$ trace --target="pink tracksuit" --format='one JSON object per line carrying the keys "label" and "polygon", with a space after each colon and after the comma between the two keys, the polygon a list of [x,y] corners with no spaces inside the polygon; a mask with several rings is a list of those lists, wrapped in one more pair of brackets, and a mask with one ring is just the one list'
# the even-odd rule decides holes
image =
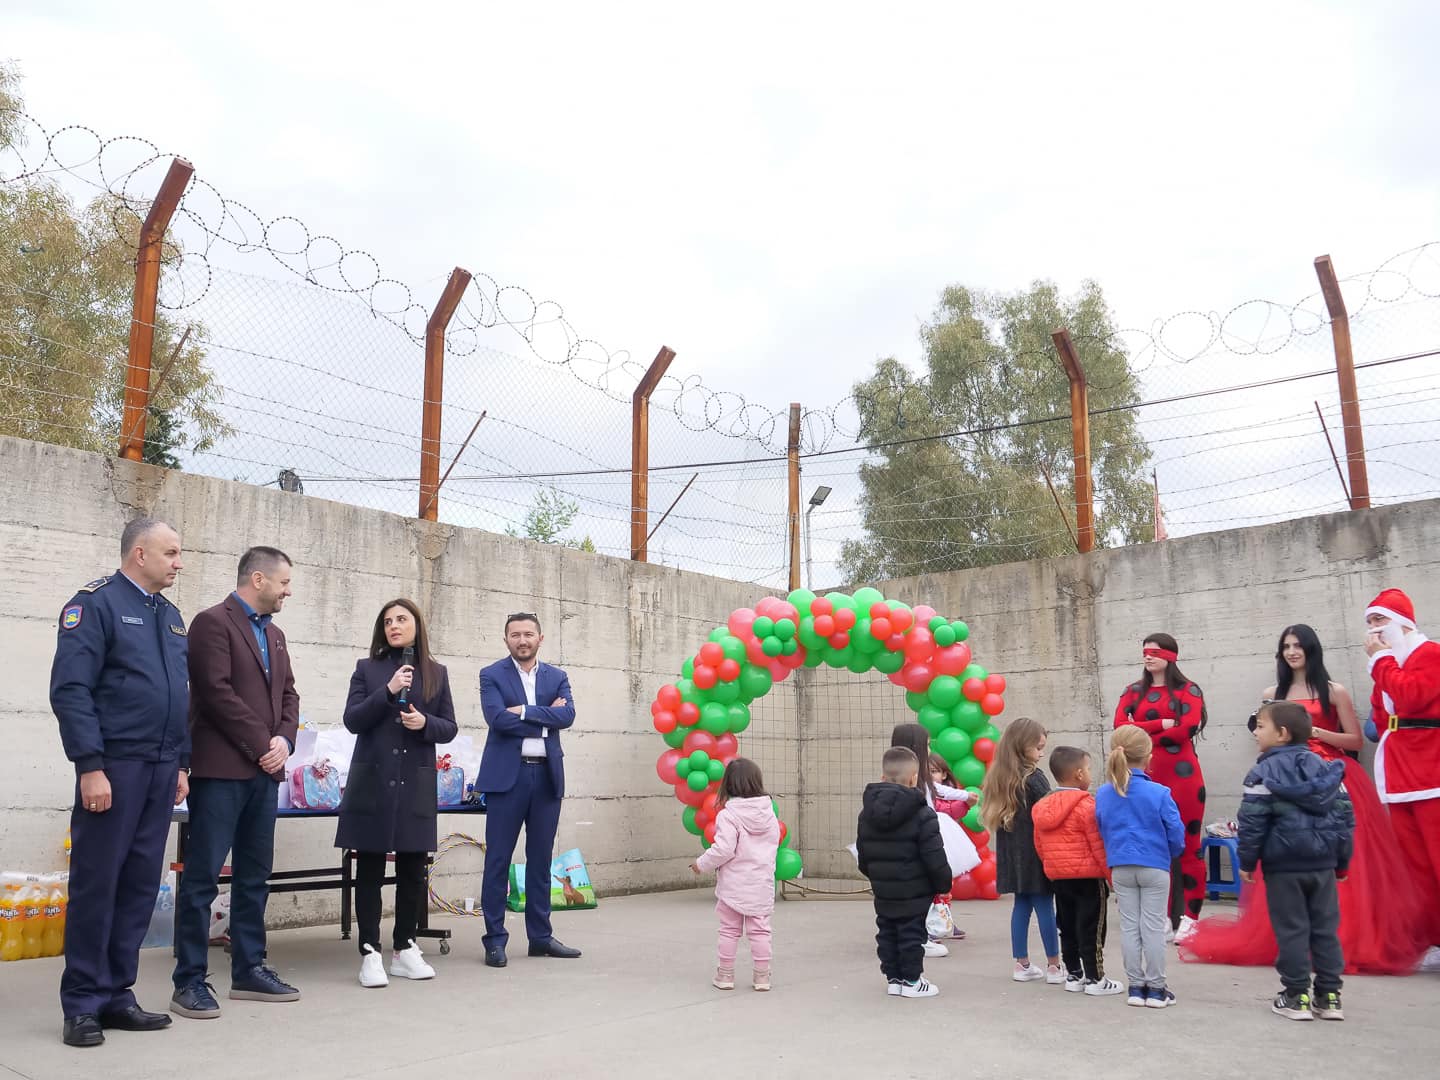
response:
{"label": "pink tracksuit", "polygon": [[720,922],[717,946],[718,966],[733,971],[739,939],[742,933],[749,939],[753,966],[768,970],[771,960],[771,915],[774,909],[775,865],[779,839],[779,826],[770,797],[766,796],[728,801],[717,816],[714,843],[696,861],[701,872],[716,871],[716,909]]}

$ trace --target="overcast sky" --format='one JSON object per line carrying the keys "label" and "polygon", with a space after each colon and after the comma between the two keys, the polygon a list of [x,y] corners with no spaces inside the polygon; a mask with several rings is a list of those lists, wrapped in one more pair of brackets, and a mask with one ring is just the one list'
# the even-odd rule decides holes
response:
{"label": "overcast sky", "polygon": [[591,4],[200,2],[127,5],[79,0],[10,0],[1,52],[19,61],[29,110],[51,128],[81,122],[109,135],[132,132],[191,159],[204,177],[266,218],[289,214],[372,254],[428,307],[456,263],[559,303],[578,332],[647,362],[662,342],[679,352],[673,371],[775,408],[833,403],[884,354],[917,357],[916,329],[948,282],[1009,291],[1046,276],[1068,290],[1088,276],[1102,283],[1121,326],[1145,327],[1179,310],[1222,311],[1255,296],[1290,303],[1316,290],[1311,258],[1329,252],[1342,276],[1373,268],[1394,253],[1440,237],[1440,147],[1433,112],[1440,95],[1440,7],[1422,2],[1141,4]]}

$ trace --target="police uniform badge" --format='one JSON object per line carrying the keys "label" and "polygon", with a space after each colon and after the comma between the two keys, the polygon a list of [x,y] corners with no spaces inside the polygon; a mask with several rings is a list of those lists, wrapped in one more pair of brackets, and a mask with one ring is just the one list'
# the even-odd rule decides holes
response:
{"label": "police uniform badge", "polygon": [[83,607],[79,605],[70,605],[63,610],[61,618],[61,627],[65,630],[72,630],[79,626],[83,617]]}

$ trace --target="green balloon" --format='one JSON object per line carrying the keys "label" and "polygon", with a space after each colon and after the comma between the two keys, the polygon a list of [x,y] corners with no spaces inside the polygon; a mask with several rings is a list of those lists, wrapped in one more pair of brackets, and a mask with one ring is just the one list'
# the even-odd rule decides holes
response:
{"label": "green balloon", "polygon": [[919,723],[926,728],[932,739],[948,728],[950,723],[950,712],[928,704],[921,707],[917,718]]}
{"label": "green balloon", "polygon": [[892,611],[897,610],[903,610],[908,611],[912,610],[910,606],[902,601],[890,600],[888,604]]}
{"label": "green balloon", "polygon": [[685,806],[682,815],[682,824],[686,831],[697,836],[703,835],[703,830],[696,821],[697,807]]}
{"label": "green balloon", "polygon": [[718,760],[711,760],[706,770],[709,781],[713,782],[718,781],[723,777],[725,771],[725,767],[724,763]]}
{"label": "green balloon", "polygon": [[1001,737],[1001,733],[997,727],[992,723],[987,722],[980,733],[979,738],[986,738],[997,742]]}
{"label": "green balloon", "polygon": [[691,729],[686,727],[677,726],[675,729],[662,735],[663,740],[667,746],[673,749],[678,749],[682,748],[684,740]]}
{"label": "green balloon", "polygon": [[853,652],[846,666],[850,671],[856,674],[864,674],[870,670],[872,666],[870,658],[862,652]]}
{"label": "green balloon", "polygon": [[676,773],[682,780],[686,778],[692,770],[688,757],[682,757],[676,761],[675,769]]}
{"label": "green balloon", "polygon": [[719,682],[709,693],[709,701],[724,704],[729,704],[738,700],[741,694],[741,689],[737,681],[730,682]]}
{"label": "green balloon", "polygon": [[699,727],[706,732],[717,736],[726,733],[729,729],[729,715],[727,705],[715,701],[707,704],[702,708]]}
{"label": "green balloon", "polygon": [[951,711],[951,721],[954,726],[972,736],[977,737],[986,724],[987,719],[978,703],[967,700],[962,700]]}
{"label": "green balloon", "polygon": [[962,683],[972,678],[983,680],[988,677],[988,670],[977,664],[971,663],[962,672],[958,677]]}
{"label": "green balloon", "polygon": [[685,679],[692,679],[694,672],[694,659],[688,656],[682,663],[681,668],[681,672]]}
{"label": "green balloon", "polygon": [[972,739],[970,735],[954,727],[947,727],[933,740],[932,747],[953,766],[971,754]]}
{"label": "green balloon", "polygon": [[957,639],[953,628],[942,619],[938,619],[931,622],[939,621],[941,625],[931,630],[937,646],[944,648],[954,645]]}
{"label": "green balloon", "polygon": [[963,699],[962,690],[960,681],[953,676],[941,675],[934,678],[927,692],[929,700],[932,704],[942,709],[952,709]]}
{"label": "green balloon", "polygon": [[741,703],[734,703],[727,706],[727,712],[728,730],[737,733],[744,730],[749,725],[751,718],[751,711],[747,706]]}
{"label": "green balloon", "polygon": [[762,650],[766,656],[773,657],[777,657],[782,653],[783,643],[778,637],[772,636],[768,636],[763,639],[761,643]]}
{"label": "green balloon", "polygon": [[844,609],[857,610],[858,615],[858,606],[856,602],[850,595],[839,592],[828,593],[825,598],[831,602],[834,609]]}
{"label": "green balloon", "polygon": [[801,619],[797,632],[797,639],[809,649],[814,649],[822,640],[814,630],[814,616],[807,616]]}
{"label": "green balloon", "polygon": [[808,650],[803,666],[810,668],[817,667],[824,663],[825,651],[818,648],[812,648]]}
{"label": "green balloon", "polygon": [[794,655],[799,650],[800,644],[796,639],[791,639],[784,642],[782,646],[781,655],[786,656]]}
{"label": "green balloon", "polygon": [[855,651],[850,645],[842,649],[831,649],[826,651],[823,661],[833,668],[846,668]]}
{"label": "green balloon", "polygon": [[698,705],[702,703],[705,699],[702,691],[695,687],[690,677],[686,676],[676,681],[675,685],[680,692],[682,700]]}
{"label": "green balloon", "polygon": [[927,696],[923,693],[918,693],[911,691],[905,692],[905,701],[907,706],[914,712],[918,713],[925,705],[929,703]]}
{"label": "green balloon", "polygon": [[865,653],[873,655],[885,650],[885,643],[874,637],[871,632],[871,626],[872,620],[867,617],[859,620],[855,628],[850,631],[850,639],[854,648]]}
{"label": "green balloon", "polygon": [[788,618],[777,620],[775,624],[773,634],[783,642],[791,639],[795,636],[796,630],[796,624]]}
{"label": "green balloon", "polygon": [[978,805],[972,805],[962,819],[964,826],[972,832],[978,832],[983,831],[984,827],[980,809]]}
{"label": "green balloon", "polygon": [[710,760],[709,754],[705,750],[696,749],[689,754],[687,758],[692,769],[704,769]]}
{"label": "green balloon", "polygon": [[974,785],[966,786],[965,790],[971,795],[971,806],[980,806],[983,798],[981,787]]}
{"label": "green balloon", "polygon": [[753,621],[752,630],[755,636],[762,641],[773,633],[775,624],[773,620],[765,616],[759,616]]}
{"label": "green balloon", "polygon": [[742,668],[738,682],[745,695],[749,696],[752,700],[761,697],[769,691],[773,684],[773,678],[767,669],[751,664],[745,664]]}
{"label": "green balloon", "polygon": [[810,606],[816,597],[816,593],[804,588],[791,591],[787,596],[787,601],[791,604],[803,615],[809,612]]}
{"label": "green balloon", "polygon": [[963,621],[957,620],[951,623],[951,625],[955,632],[957,642],[963,642],[969,637],[969,628]]}
{"label": "green balloon", "polygon": [[968,787],[974,785],[978,785],[983,781],[985,773],[985,765],[972,755],[952,764],[952,769],[961,786]]}
{"label": "green balloon", "polygon": [[933,634],[938,632],[942,626],[948,627],[949,623],[944,616],[937,615],[928,621],[927,627]]}
{"label": "green balloon", "polygon": [[872,656],[872,662],[875,669],[880,672],[887,675],[900,671],[904,664],[906,659],[903,653],[891,653],[887,651],[882,651]]}
{"label": "green balloon", "polygon": [[868,613],[870,608],[875,604],[884,601],[884,596],[881,591],[872,587],[863,587],[855,592],[853,598],[854,605],[857,610]]}
{"label": "green balloon", "polygon": [[686,778],[686,784],[693,791],[703,791],[708,785],[710,781],[706,769],[693,769]]}
{"label": "green balloon", "polygon": [[803,864],[801,858],[797,852],[787,846],[777,851],[776,868],[775,876],[779,880],[792,880],[799,876],[803,868]]}
{"label": "green balloon", "polygon": [[713,629],[709,634],[707,640],[710,642],[719,643],[723,641],[725,637],[731,636],[727,627],[721,626]]}
{"label": "green balloon", "polygon": [[742,663],[746,657],[745,643],[738,638],[728,634],[719,642],[726,658]]}

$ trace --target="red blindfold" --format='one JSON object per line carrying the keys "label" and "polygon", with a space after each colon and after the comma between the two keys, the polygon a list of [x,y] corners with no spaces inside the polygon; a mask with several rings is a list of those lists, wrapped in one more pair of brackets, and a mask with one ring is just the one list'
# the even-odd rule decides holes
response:
{"label": "red blindfold", "polygon": [[1172,663],[1178,660],[1178,653],[1173,651],[1161,648],[1152,645],[1143,647],[1143,655],[1147,657],[1155,657],[1160,658]]}

